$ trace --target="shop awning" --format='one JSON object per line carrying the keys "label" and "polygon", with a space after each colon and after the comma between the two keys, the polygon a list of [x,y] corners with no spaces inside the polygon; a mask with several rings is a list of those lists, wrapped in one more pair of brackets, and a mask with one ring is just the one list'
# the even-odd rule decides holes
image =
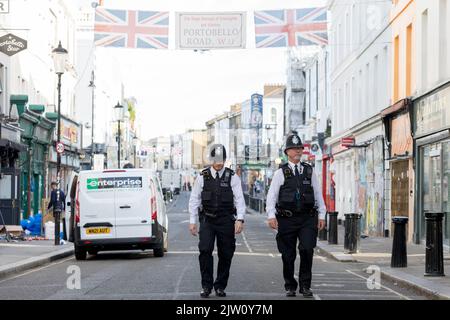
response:
{"label": "shop awning", "polygon": [[5,139],[0,139],[0,147],[12,148],[18,151],[25,151],[29,148],[26,145],[18,143]]}

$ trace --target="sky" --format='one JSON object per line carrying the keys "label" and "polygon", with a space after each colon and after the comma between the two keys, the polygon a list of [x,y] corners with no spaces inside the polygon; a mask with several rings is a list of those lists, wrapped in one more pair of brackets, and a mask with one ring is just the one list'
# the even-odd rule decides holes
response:
{"label": "sky", "polygon": [[[101,59],[106,55],[119,63],[120,72],[115,75],[123,81],[125,88],[125,96],[134,96],[137,100],[137,120],[141,130],[141,139],[149,139],[153,137],[181,133],[188,129],[204,129],[206,121],[228,110],[232,104],[243,102],[254,93],[263,93],[264,84],[286,84],[287,48],[255,49],[254,38],[253,10],[285,9],[322,6],[326,4],[326,0],[150,0],[104,0],[104,7],[115,9],[170,11],[169,50],[102,48],[96,48],[96,60]],[[227,50],[213,50],[201,53],[188,50],[175,50],[175,12],[223,12],[226,11],[247,11],[247,49]]]}

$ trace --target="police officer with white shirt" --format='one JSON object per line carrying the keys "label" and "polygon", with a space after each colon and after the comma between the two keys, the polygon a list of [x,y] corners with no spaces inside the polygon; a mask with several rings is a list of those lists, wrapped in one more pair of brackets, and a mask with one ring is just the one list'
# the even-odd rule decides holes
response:
{"label": "police officer with white shirt", "polygon": [[[278,249],[282,256],[283,266],[283,275],[285,282],[286,295],[294,298],[298,286],[304,297],[313,297],[311,287],[313,255],[317,240],[318,230],[324,229],[326,209],[316,176],[312,166],[300,161],[303,151],[303,145],[298,134],[294,132],[287,137],[284,153],[288,156],[288,163],[282,165],[274,174],[267,197],[266,210],[268,214],[268,223],[271,228],[279,230],[276,236]],[[299,243],[298,247],[300,256],[299,283],[294,279],[297,239]]]}
{"label": "police officer with white shirt", "polygon": [[[199,258],[202,286],[201,297],[207,298],[211,293],[213,287],[217,297],[226,297],[225,289],[227,285],[232,258],[235,250],[235,234],[239,234],[243,229],[244,217],[246,209],[240,178],[231,169],[223,167],[226,159],[226,151],[223,145],[217,144],[212,146],[210,156],[211,167],[204,169],[196,180],[189,201],[190,223],[189,229],[192,235],[197,236],[197,216],[199,216],[200,226],[199,233]],[[218,259],[217,278],[213,282],[213,257],[214,243],[217,238]]]}

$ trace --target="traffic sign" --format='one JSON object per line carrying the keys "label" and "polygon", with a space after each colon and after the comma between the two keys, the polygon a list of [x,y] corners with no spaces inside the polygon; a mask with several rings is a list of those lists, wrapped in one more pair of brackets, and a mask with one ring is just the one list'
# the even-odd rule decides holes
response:
{"label": "traffic sign", "polygon": [[56,145],[56,152],[59,153],[63,153],[64,151],[64,144],[62,142],[58,142]]}

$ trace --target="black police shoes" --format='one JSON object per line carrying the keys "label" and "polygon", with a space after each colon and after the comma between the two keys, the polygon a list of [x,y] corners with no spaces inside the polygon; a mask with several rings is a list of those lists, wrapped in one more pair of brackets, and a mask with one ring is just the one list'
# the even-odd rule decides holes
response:
{"label": "black police shoes", "polygon": [[217,289],[215,290],[217,298],[218,297],[226,297],[226,294],[224,290],[219,288],[220,289]]}
{"label": "black police shoes", "polygon": [[201,297],[204,298],[208,298],[211,293],[211,289],[207,288],[203,288],[200,294]]}
{"label": "black police shoes", "polygon": [[308,288],[301,287],[299,291],[299,292],[303,294],[303,297],[309,298],[313,297],[313,292]]}
{"label": "black police shoes", "polygon": [[296,295],[296,291],[292,289],[288,290],[287,289],[286,296],[289,297],[295,297]]}

